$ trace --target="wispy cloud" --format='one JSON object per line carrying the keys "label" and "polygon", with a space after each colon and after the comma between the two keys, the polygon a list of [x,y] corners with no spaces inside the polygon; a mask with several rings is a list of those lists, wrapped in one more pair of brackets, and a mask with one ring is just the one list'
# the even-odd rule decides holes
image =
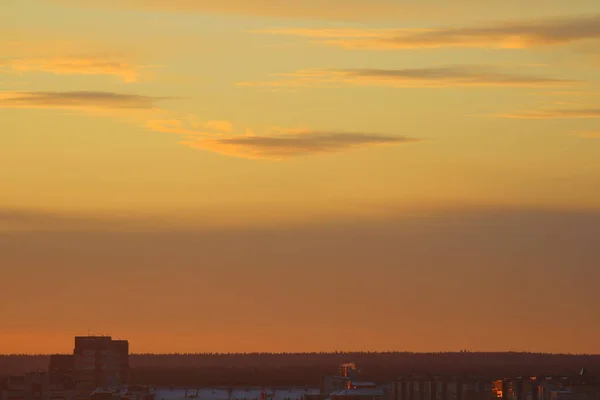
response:
{"label": "wispy cloud", "polygon": [[21,58],[0,62],[0,66],[6,70],[17,73],[34,72],[43,72],[61,75],[102,75],[118,77],[125,82],[134,82],[138,80],[139,72],[137,68],[126,62],[108,57],[97,57],[64,57],[42,58]]}
{"label": "wispy cloud", "polygon": [[511,113],[496,115],[499,117],[517,119],[579,119],[600,118],[600,108],[580,108],[576,109],[558,109],[534,111],[530,111],[515,113]]}
{"label": "wispy cloud", "polygon": [[590,16],[496,23],[471,27],[448,27],[428,29],[306,29],[296,28],[274,29],[259,31],[265,33],[313,38],[322,43],[350,49],[372,49],[376,50],[395,49],[409,49],[455,47],[498,48],[509,48],[514,49],[553,45],[566,44],[580,41],[600,38],[600,15]]}
{"label": "wispy cloud", "polygon": [[171,119],[151,120],[146,123],[146,127],[152,130],[167,133],[196,136],[199,135],[213,135],[216,133],[231,133],[233,130],[233,125],[230,121],[220,120],[215,120],[203,121],[195,116],[188,116],[185,120],[177,119]]}
{"label": "wispy cloud", "polygon": [[223,120],[209,120],[211,121],[207,121],[205,125],[206,129],[223,132],[230,133],[233,131],[233,127],[231,122]]}
{"label": "wispy cloud", "polygon": [[276,135],[268,135],[258,136],[249,134],[243,135],[229,135],[212,138],[204,138],[192,140],[187,140],[180,142],[188,147],[212,151],[227,155],[253,159],[257,158],[272,159],[276,160],[299,156],[326,153],[331,153],[378,145],[389,145],[413,142],[417,140],[398,136],[364,133],[306,131]]}
{"label": "wispy cloud", "polygon": [[276,130],[272,133],[268,134],[257,135],[250,131],[243,134],[209,132],[202,130],[189,128],[185,122],[180,120],[153,120],[146,125],[149,129],[160,132],[178,134],[186,137],[179,143],[192,148],[210,151],[231,156],[253,159],[266,159],[279,160],[298,156],[325,153],[331,153],[378,145],[390,145],[419,141],[415,139],[399,136],[368,133],[322,131],[299,129]]}
{"label": "wispy cloud", "polygon": [[600,130],[598,131],[575,131],[571,134],[582,138],[599,139],[600,139]]}
{"label": "wispy cloud", "polygon": [[183,122],[177,119],[166,119],[162,120],[151,120],[146,123],[146,128],[151,130],[160,132],[165,133],[169,133],[183,135],[187,135],[206,134],[206,132],[199,131],[195,131],[191,129],[184,126]]}
{"label": "wispy cloud", "polygon": [[418,7],[413,5],[409,7],[402,5],[395,1],[383,0],[304,0],[300,1],[262,0],[156,0],[149,1],[145,0],[48,0],[53,2],[81,6],[108,7],[116,7],[126,9],[134,9],[181,12],[193,12],[209,14],[244,15],[264,17],[276,17],[347,20],[374,19],[388,18],[392,15],[405,14]]}
{"label": "wispy cloud", "polygon": [[49,92],[0,92],[0,108],[49,108],[79,110],[100,110],[104,109],[115,110],[122,110],[151,109],[156,108],[156,102],[167,98],[154,97],[134,94],[129,94],[109,92],[81,91]]}
{"label": "wispy cloud", "polygon": [[287,36],[293,36],[317,39],[355,39],[382,38],[396,35],[400,33],[409,34],[419,32],[428,32],[432,30],[424,29],[420,30],[414,29],[369,29],[365,28],[361,29],[357,28],[272,28],[253,31],[253,32],[267,34]]}
{"label": "wispy cloud", "polygon": [[305,155],[339,152],[354,149],[379,145],[390,145],[414,142],[419,140],[401,136],[370,133],[305,130],[277,130],[269,134],[257,135],[248,130],[245,134],[233,134],[233,123],[225,120],[211,120],[203,121],[194,116],[183,119],[146,119],[145,123],[141,121],[151,115],[143,113],[156,108],[156,102],[167,98],[108,92],[0,92],[0,108],[53,109],[62,109],[95,113],[108,116],[121,115],[130,117],[139,111],[143,112],[134,123],[138,124],[142,123],[147,128],[154,131],[179,135],[185,138],[179,143],[192,148],[204,150],[232,156],[254,159],[269,159],[276,160]]}
{"label": "wispy cloud", "polygon": [[484,67],[470,66],[456,66],[452,67],[417,68],[409,69],[317,69],[300,71],[289,74],[280,74],[276,76],[288,78],[262,82],[239,82],[237,86],[262,87],[337,87],[349,85],[383,86],[403,88],[412,87],[447,87],[470,86],[515,87],[548,87],[570,85],[578,82],[571,80],[536,76],[513,74]]}

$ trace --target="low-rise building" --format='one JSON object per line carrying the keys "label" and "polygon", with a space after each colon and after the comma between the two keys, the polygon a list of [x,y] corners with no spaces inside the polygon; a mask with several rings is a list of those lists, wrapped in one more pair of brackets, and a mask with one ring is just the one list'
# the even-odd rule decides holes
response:
{"label": "low-rise building", "polygon": [[379,400],[383,398],[384,394],[383,390],[376,388],[349,388],[345,389],[339,390],[330,394],[330,400]]}
{"label": "low-rise building", "polygon": [[50,384],[49,375],[44,372],[31,372],[21,376],[12,376],[6,379],[2,385],[1,396],[1,400],[50,400]]}

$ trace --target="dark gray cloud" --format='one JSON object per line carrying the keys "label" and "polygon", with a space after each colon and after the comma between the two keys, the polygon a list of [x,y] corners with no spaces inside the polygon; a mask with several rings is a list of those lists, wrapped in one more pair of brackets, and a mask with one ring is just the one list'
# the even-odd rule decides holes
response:
{"label": "dark gray cloud", "polygon": [[418,140],[399,136],[365,133],[335,132],[303,131],[296,133],[289,133],[278,135],[260,136],[246,135],[240,136],[232,135],[222,136],[215,138],[205,138],[193,141],[185,141],[184,144],[190,147],[209,150],[225,154],[249,158],[272,158],[276,159],[311,154],[337,152],[357,148],[378,145],[388,145],[414,142]]}
{"label": "dark gray cloud", "polygon": [[166,98],[110,92],[94,91],[70,91],[50,92],[40,91],[38,92],[0,92],[0,108],[55,108],[78,109],[148,109],[156,107],[155,103]]}

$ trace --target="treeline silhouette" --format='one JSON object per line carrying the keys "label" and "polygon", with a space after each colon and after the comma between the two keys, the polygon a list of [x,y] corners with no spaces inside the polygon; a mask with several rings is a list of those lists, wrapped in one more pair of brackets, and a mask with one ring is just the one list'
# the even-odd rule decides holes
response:
{"label": "treeline silhouette", "polygon": [[[463,351],[443,353],[376,352],[292,353],[204,354],[136,354],[130,356],[131,374],[133,382],[162,386],[170,385],[199,387],[204,386],[318,386],[322,375],[334,373],[340,363],[355,362],[358,366],[361,379],[382,383],[391,381],[402,375],[414,373],[418,374],[476,376],[488,379],[505,376],[528,375],[547,373],[576,374],[584,367],[593,375],[600,375],[600,355],[582,354],[558,354],[503,352],[488,353]],[[27,371],[48,369],[49,355],[13,355],[0,357],[0,375],[19,374]]]}

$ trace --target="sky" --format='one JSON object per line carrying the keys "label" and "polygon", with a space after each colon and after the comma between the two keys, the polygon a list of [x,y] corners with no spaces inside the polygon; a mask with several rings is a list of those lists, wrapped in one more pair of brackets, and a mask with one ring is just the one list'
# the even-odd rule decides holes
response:
{"label": "sky", "polygon": [[72,336],[92,332],[130,339],[132,352],[217,352],[367,350],[438,351],[462,349],[600,353],[598,312],[600,267],[600,5],[597,0],[506,0],[501,2],[426,0],[3,0],[0,15],[0,279],[0,353],[71,352]]}

